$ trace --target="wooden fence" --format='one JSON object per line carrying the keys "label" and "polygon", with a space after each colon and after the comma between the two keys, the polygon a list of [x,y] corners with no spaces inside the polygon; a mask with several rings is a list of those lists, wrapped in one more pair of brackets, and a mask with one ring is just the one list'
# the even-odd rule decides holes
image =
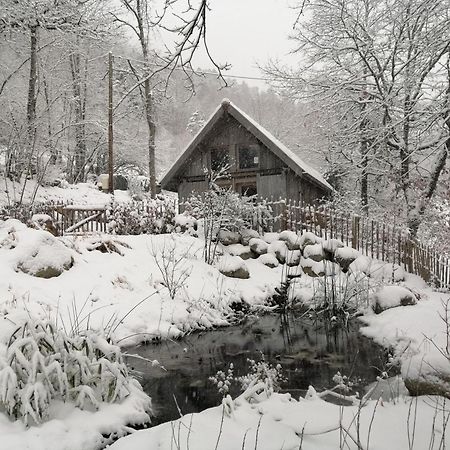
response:
{"label": "wooden fence", "polygon": [[450,289],[450,259],[438,253],[434,248],[425,245],[412,238],[407,231],[399,226],[389,225],[361,216],[349,214],[340,214],[333,210],[294,202],[280,201],[268,201],[266,204],[271,211],[269,218],[260,216],[256,218],[255,226],[265,231],[280,231],[284,230],[301,231],[310,231],[321,237],[339,239],[346,245],[356,249],[364,255],[389,263],[397,264],[409,272],[421,276],[424,280],[442,288]]}
{"label": "wooden fence", "polygon": [[155,201],[134,201],[123,203],[116,203],[104,206],[94,206],[78,205],[67,202],[54,202],[36,203],[32,205],[18,205],[0,208],[0,219],[11,217],[18,219],[25,223],[29,222],[34,214],[44,214],[51,217],[55,226],[55,234],[61,235],[70,233],[77,234],[115,231],[113,232],[119,234],[135,234],[167,232],[173,224],[177,205],[173,200],[167,201]]}

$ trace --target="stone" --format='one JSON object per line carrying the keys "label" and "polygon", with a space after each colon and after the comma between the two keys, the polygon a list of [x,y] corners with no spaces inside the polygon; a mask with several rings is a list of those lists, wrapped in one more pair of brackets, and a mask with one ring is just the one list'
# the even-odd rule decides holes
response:
{"label": "stone", "polygon": [[279,239],[279,233],[273,232],[266,232],[262,237],[262,238],[265,242],[269,244],[275,241],[278,241]]}
{"label": "stone", "polygon": [[279,262],[275,255],[272,253],[268,253],[261,255],[257,260],[266,266],[270,268],[274,268],[279,266]]}
{"label": "stone", "polygon": [[300,264],[301,256],[301,252],[298,248],[298,250],[293,250],[288,252],[286,259],[286,264],[291,267],[297,266]]}
{"label": "stone", "polygon": [[249,242],[250,249],[257,255],[262,255],[267,253],[268,249],[268,245],[264,240],[257,238],[251,238]]}
{"label": "stone", "polygon": [[318,262],[308,258],[302,258],[300,264],[302,268],[303,272],[311,277],[323,277],[325,274],[325,268],[323,262],[323,261]]}
{"label": "stone", "polygon": [[218,268],[219,272],[225,276],[233,278],[246,279],[250,277],[249,271],[245,263],[240,257],[226,254],[219,261]]}
{"label": "stone", "polygon": [[317,262],[323,260],[325,256],[323,249],[322,244],[318,243],[317,244],[313,244],[305,246],[303,252],[304,257],[307,258],[311,259]]}
{"label": "stone", "polygon": [[400,286],[385,286],[375,293],[372,299],[372,307],[375,313],[378,314],[388,309],[401,306],[407,306],[414,305],[418,302],[418,297],[410,290],[404,287]]}
{"label": "stone", "polygon": [[52,217],[46,214],[34,214],[28,224],[32,228],[37,229],[41,229],[50,233],[54,236],[58,236],[58,230],[53,221]]}
{"label": "stone", "polygon": [[260,237],[259,233],[255,230],[249,229],[245,229],[240,231],[240,241],[242,245],[247,246],[249,245],[249,241],[253,238],[260,238]]}
{"label": "stone", "polygon": [[224,230],[220,230],[218,234],[218,241],[224,245],[229,245],[236,244],[240,243],[240,234],[237,232],[233,232]]}
{"label": "stone", "polygon": [[324,252],[324,256],[327,260],[332,261],[334,261],[335,257],[335,252],[340,248],[344,247],[344,246],[343,242],[337,239],[327,239],[322,242],[322,247]]}
{"label": "stone", "polygon": [[286,242],[286,244],[289,250],[300,250],[300,236],[298,236],[295,232],[288,230],[284,230],[286,231],[281,232],[279,236],[279,240]]}
{"label": "stone", "polygon": [[422,396],[437,395],[448,398],[450,399],[450,376],[443,376],[435,371],[433,377],[429,377],[423,376],[419,378],[411,379],[413,378],[405,378],[404,382],[406,387],[408,391],[411,396]]}
{"label": "stone", "polygon": [[224,248],[225,252],[229,254],[234,256],[238,256],[244,260],[250,259],[255,257],[254,253],[252,251],[249,246],[245,246],[241,244],[232,244]]}
{"label": "stone", "polygon": [[351,264],[360,256],[360,253],[356,250],[350,247],[344,247],[335,249],[334,256],[334,261],[340,265],[342,272],[347,273]]}
{"label": "stone", "polygon": [[279,241],[274,241],[268,245],[268,253],[273,253],[281,264],[285,263],[288,250],[286,243],[278,240]]}
{"label": "stone", "polygon": [[321,242],[321,238],[317,237],[314,233],[310,232],[303,232],[301,236],[299,241],[300,249],[303,250],[306,246],[315,244]]}

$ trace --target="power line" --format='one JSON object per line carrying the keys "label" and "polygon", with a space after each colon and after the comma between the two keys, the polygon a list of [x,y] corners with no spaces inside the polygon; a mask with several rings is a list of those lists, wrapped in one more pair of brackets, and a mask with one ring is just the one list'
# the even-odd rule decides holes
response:
{"label": "power line", "polygon": [[[221,73],[220,76],[227,78],[245,79],[257,81],[263,81],[267,82],[276,81],[276,78],[269,78],[253,76],[245,75],[240,75]],[[119,55],[113,55],[117,58],[135,62],[145,65],[149,65],[159,67],[156,63],[151,63],[136,59]],[[200,70],[196,70],[192,69],[192,74],[205,75],[210,75],[219,76],[219,73],[215,72]],[[181,67],[176,67],[172,70],[183,71],[187,71]]]}

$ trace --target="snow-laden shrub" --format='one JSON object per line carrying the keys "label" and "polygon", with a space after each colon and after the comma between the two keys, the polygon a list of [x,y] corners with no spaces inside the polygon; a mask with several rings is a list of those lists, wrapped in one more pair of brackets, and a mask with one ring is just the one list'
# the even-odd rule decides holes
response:
{"label": "snow-laden shrub", "polygon": [[325,275],[322,277],[314,278],[312,287],[313,295],[310,301],[311,307],[317,311],[323,312],[334,320],[340,319],[347,320],[349,315],[369,306],[370,300],[370,296],[376,287],[375,283],[363,273],[344,273],[339,270],[337,265],[328,261],[325,265]]}
{"label": "snow-laden shrub", "polygon": [[209,377],[209,381],[213,383],[217,388],[219,393],[224,397],[228,396],[232,385],[238,385],[239,389],[242,393],[241,397],[245,398],[250,401],[258,402],[263,397],[268,398],[272,393],[277,392],[281,389],[281,385],[287,381],[282,372],[282,366],[278,364],[274,366],[265,360],[264,355],[261,353],[261,361],[256,361],[252,359],[246,359],[250,369],[244,376],[235,376],[234,371],[234,367],[232,362],[226,372],[219,370],[214,376]]}
{"label": "snow-laden shrub", "polygon": [[173,231],[175,224],[176,205],[173,199],[163,197],[148,201],[144,201],[123,203],[115,203],[111,205],[107,212],[108,222],[108,231],[114,234],[125,235],[158,234],[169,233]]}
{"label": "snow-laden shrub", "polygon": [[20,418],[27,424],[40,423],[48,417],[50,403],[55,399],[73,403],[80,408],[98,409],[100,402],[119,402],[130,394],[130,389],[138,383],[129,376],[119,348],[94,332],[87,332],[82,335],[69,336],[49,323],[35,323],[27,322],[15,330],[10,337],[5,349],[5,353],[0,359],[0,404],[9,415],[15,419]]}
{"label": "snow-laden shrub", "polygon": [[255,197],[249,197],[241,196],[230,189],[225,189],[218,186],[212,182],[209,190],[200,194],[193,194],[183,205],[184,209],[188,214],[197,219],[202,227],[203,235],[205,240],[204,253],[205,262],[212,264],[216,258],[218,237],[220,232],[238,232],[245,229],[258,229],[266,227],[268,220],[273,216],[269,207],[264,201],[257,203]]}

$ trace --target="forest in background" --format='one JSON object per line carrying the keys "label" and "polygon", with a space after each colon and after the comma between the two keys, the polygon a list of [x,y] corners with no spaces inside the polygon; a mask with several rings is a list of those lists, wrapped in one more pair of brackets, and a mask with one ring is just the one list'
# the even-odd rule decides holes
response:
{"label": "forest in background", "polygon": [[[270,81],[268,90],[261,90],[246,83],[220,78],[226,71],[211,59],[211,66],[193,73],[192,54],[201,45],[208,10],[205,0],[183,10],[183,1],[154,3],[149,0],[94,1],[0,0],[0,167],[6,178],[19,181],[33,176],[42,184],[53,184],[64,178],[71,183],[85,181],[107,170],[108,102],[108,51],[113,52],[114,132],[115,172],[148,175],[157,181],[224,97],[229,98],[307,162],[324,173],[337,192],[332,204],[337,209],[365,214],[409,227],[416,234],[448,251],[450,228],[450,178],[447,163],[450,143],[449,84],[450,7],[447,2],[410,0],[400,1],[343,0],[299,2],[297,10],[293,10],[294,29],[291,33],[299,56],[299,66],[286,68],[269,61],[261,71]],[[184,12],[181,22],[170,27],[162,24],[166,9],[178,3]],[[162,28],[175,44],[162,50],[156,43]]]}

